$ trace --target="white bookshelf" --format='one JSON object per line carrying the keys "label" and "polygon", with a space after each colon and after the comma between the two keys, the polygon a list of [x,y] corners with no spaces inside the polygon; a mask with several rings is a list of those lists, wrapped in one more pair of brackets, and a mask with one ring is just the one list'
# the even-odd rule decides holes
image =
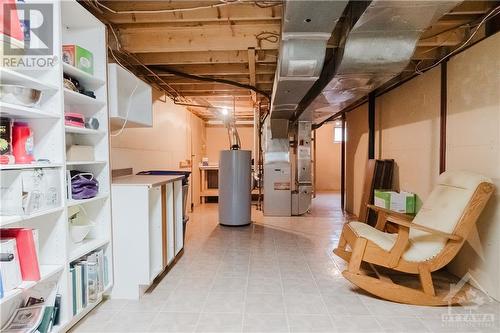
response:
{"label": "white bookshelf", "polygon": [[[112,287],[111,207],[110,198],[109,137],[108,129],[106,27],[74,0],[27,0],[26,2],[41,2],[53,4],[54,32],[54,54],[58,59],[62,59],[62,45],[69,44],[80,45],[93,53],[94,61],[94,71],[93,76],[67,64],[60,63],[50,69],[36,70],[16,70],[0,67],[0,82],[4,84],[16,84],[42,90],[43,97],[38,107],[26,107],[0,102],[1,116],[27,122],[34,132],[34,158],[50,161],[18,165],[0,165],[0,174],[40,168],[45,169],[50,168],[58,171],[60,183],[61,206],[27,215],[0,216],[0,228],[20,227],[37,229],[39,234],[39,249],[38,258],[42,280],[34,282],[25,282],[18,288],[5,294],[0,301],[0,327],[4,325],[16,308],[20,306],[31,293],[36,291],[36,295],[48,296],[55,288],[62,297],[61,308],[61,324],[53,328],[52,332],[65,332],[94,307],[98,303],[89,303],[87,307],[74,316],[72,308],[73,304],[70,268],[71,263],[95,250],[103,249],[108,263],[109,284],[99,298]],[[99,194],[94,198],[83,200],[76,200],[67,197],[66,174],[68,170],[79,170],[93,173],[99,182]],[[70,236],[68,220],[68,209],[80,204],[85,210],[94,224],[87,238],[79,244],[73,243]],[[64,112],[76,112],[97,118],[100,125],[98,130],[65,126]],[[95,148],[95,161],[66,161],[66,149],[73,144],[90,145]],[[83,87],[95,93],[96,99],[63,88],[63,72],[78,80]]]}

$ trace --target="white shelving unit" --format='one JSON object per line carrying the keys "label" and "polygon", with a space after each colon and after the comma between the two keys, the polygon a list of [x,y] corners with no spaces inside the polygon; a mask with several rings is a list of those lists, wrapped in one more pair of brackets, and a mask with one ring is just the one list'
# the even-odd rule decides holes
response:
{"label": "white shelving unit", "polygon": [[153,118],[152,103],[152,90],[151,86],[142,81],[130,72],[119,65],[115,63],[110,63],[108,67],[109,110],[110,120],[110,125],[113,130],[121,128],[124,126],[129,127],[152,127]]}
{"label": "white shelving unit", "polygon": [[[112,259],[108,114],[107,97],[107,84],[106,29],[104,25],[75,1],[43,0],[41,2],[52,4],[53,11],[54,45],[54,54],[58,59],[62,59],[62,44],[78,44],[94,54],[94,71],[93,76],[67,64],[59,63],[52,68],[32,70],[16,70],[0,67],[0,82],[4,84],[15,84],[43,90],[43,98],[36,108],[25,107],[6,103],[0,103],[1,116],[27,122],[34,132],[34,158],[48,160],[49,162],[18,165],[0,165],[0,174],[40,168],[50,168],[59,171],[61,205],[47,210],[35,212],[29,215],[7,216],[0,216],[0,228],[19,227],[37,229],[39,234],[39,248],[38,257],[42,280],[34,282],[25,282],[17,288],[5,294],[0,301],[0,327],[4,325],[14,311],[18,307],[36,290],[36,295],[48,296],[55,288],[62,297],[61,308],[61,324],[53,328],[52,332],[65,332],[100,302],[104,293],[108,293],[112,286]],[[100,295],[97,303],[91,303],[74,316],[72,309],[73,304],[70,268],[71,263],[97,249],[103,249],[108,263],[108,279],[110,283]],[[99,194],[94,198],[83,200],[76,200],[67,197],[66,173],[70,170],[79,170],[93,173],[99,183]],[[81,205],[95,225],[85,240],[78,244],[72,242],[69,231],[68,216],[68,208]],[[96,117],[101,127],[97,130],[65,126],[64,112],[78,112],[87,117]],[[94,147],[95,161],[66,161],[66,149],[73,144],[89,145]],[[69,75],[78,80],[83,87],[95,93],[96,99],[63,88],[63,73]],[[40,0],[26,0],[27,3],[35,1],[39,4]]]}

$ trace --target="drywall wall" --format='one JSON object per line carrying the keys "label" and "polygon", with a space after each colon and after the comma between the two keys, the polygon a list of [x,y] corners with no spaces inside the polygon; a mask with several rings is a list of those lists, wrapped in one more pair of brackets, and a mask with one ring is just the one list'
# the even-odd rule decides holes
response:
{"label": "drywall wall", "polygon": [[450,270],[458,276],[462,276],[469,271],[480,286],[484,289],[493,297],[500,301],[500,138],[500,95],[499,91],[500,83],[500,33],[483,41],[454,57],[448,63],[448,107],[447,130],[447,170],[458,170],[462,169],[477,172],[491,178],[497,187],[497,191],[491,199],[477,224],[477,228],[469,238],[465,246],[450,266]]}
{"label": "drywall wall", "polygon": [[[153,126],[149,128],[135,128],[125,129],[119,136],[111,137],[111,165],[113,169],[127,168],[132,167],[135,172],[154,169],[167,170],[179,170],[179,162],[191,159],[192,151],[198,160],[196,166],[199,162],[199,156],[204,155],[203,149],[205,142],[204,125],[202,120],[191,113],[181,106],[175,105],[170,99],[164,100],[162,94],[153,89]],[[194,194],[199,192],[199,182],[196,167],[191,182]]]}
{"label": "drywall wall", "polygon": [[[229,149],[229,143],[228,132],[226,128],[222,126],[207,126],[206,128],[207,156],[210,164],[218,164],[220,151]],[[252,151],[253,145],[253,127],[248,127],[238,126],[237,128],[241,143],[241,149],[246,150]]]}
{"label": "drywall wall", "polygon": [[341,157],[341,143],[334,143],[334,131],[335,123],[332,122],[324,125],[316,130],[316,163],[315,176],[316,174],[315,185],[317,191],[336,191],[340,190],[340,179]]}
{"label": "drywall wall", "polygon": [[368,159],[368,110],[367,103],[357,108],[346,114],[346,193],[345,202],[347,211],[358,216],[360,210],[366,166]]}
{"label": "drywall wall", "polygon": [[439,174],[439,139],[440,117],[440,68],[435,68],[389,92],[376,99],[376,157],[383,159],[395,159],[394,185],[394,189],[409,191],[416,193],[420,204],[430,193]]}

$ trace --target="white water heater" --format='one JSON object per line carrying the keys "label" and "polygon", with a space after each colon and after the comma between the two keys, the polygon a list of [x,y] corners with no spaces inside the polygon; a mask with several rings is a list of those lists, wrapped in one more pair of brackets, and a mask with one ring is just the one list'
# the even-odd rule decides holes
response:
{"label": "white water heater", "polygon": [[251,223],[251,151],[233,149],[221,151],[219,163],[219,224],[227,226],[243,226]]}

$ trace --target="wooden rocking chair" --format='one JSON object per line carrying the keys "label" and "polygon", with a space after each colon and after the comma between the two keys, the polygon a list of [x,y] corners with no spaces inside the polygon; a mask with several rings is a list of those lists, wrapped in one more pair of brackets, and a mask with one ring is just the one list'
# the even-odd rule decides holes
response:
{"label": "wooden rocking chair", "polygon": [[[375,228],[360,222],[352,222],[345,224],[338,245],[334,253],[348,262],[348,268],[343,271],[343,276],[354,284],[372,294],[381,298],[401,303],[438,306],[458,303],[460,295],[450,297],[438,296],[435,291],[431,273],[447,265],[456,255],[462,246],[494,190],[494,186],[491,180],[472,173],[456,171],[449,171],[440,175],[437,185],[414,219],[407,216],[374,206],[368,206],[379,213]],[[419,274],[421,288],[416,289],[393,282],[388,276],[382,274],[377,270],[377,266],[404,273]],[[398,227],[398,234],[385,232],[386,222],[395,223]],[[368,275],[361,268],[362,263],[367,263],[373,269],[375,277]]]}

